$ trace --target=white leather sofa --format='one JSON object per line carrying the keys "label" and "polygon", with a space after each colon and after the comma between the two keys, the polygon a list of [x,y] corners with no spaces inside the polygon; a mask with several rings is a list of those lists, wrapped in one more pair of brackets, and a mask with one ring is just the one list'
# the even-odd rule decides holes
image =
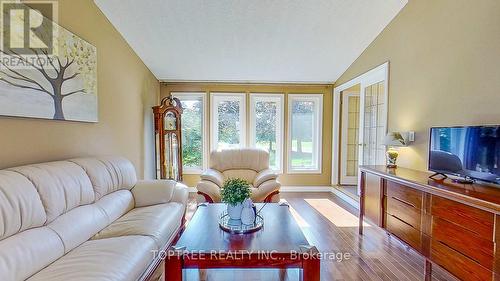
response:
{"label": "white leather sofa", "polygon": [[183,223],[188,193],[186,186],[172,181],[138,181],[133,165],[127,159],[116,157],[100,157],[73,159],[65,161],[45,163],[0,170],[0,280],[7,281],[27,280],[33,281],[118,280],[142,280],[150,276],[160,263],[159,255],[155,257],[154,252],[168,246],[175,237]]}
{"label": "white leather sofa", "polygon": [[251,184],[251,198],[253,202],[280,202],[280,197],[279,192],[281,185],[277,179],[279,174],[269,168],[269,153],[264,150],[252,148],[244,148],[242,149],[232,149],[217,151],[213,151],[210,156],[210,162],[209,169],[205,170],[201,175],[201,179],[197,186],[198,193],[197,198],[198,203],[208,202],[211,203],[221,201],[220,189],[221,189],[225,180],[229,178],[240,178],[245,180]]}

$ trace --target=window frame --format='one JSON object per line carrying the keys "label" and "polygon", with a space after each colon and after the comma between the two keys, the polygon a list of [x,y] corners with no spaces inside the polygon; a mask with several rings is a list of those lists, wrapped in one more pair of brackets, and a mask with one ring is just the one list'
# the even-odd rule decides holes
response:
{"label": "window frame", "polygon": [[[207,92],[177,92],[172,91],[174,92],[170,92],[171,95],[178,98],[181,102],[186,99],[199,99],[201,96],[203,112],[202,117],[202,165],[201,169],[193,167],[185,167],[183,163],[183,174],[190,175],[198,175],[202,174],[204,170],[208,168],[208,147],[207,143],[208,137],[208,132],[209,130],[207,126],[208,122],[207,113],[208,115]],[[181,116],[181,131],[182,129],[182,114]]]}
{"label": "window frame", "polygon": [[239,114],[240,122],[240,139],[239,148],[243,148],[247,145],[246,134],[247,125],[246,118],[246,93],[242,92],[211,92],[210,95],[210,150],[214,151],[218,149],[218,110],[217,106],[219,101],[240,101],[240,110]]}
{"label": "window frame", "polygon": [[[287,174],[321,174],[322,170],[322,160],[323,126],[323,94],[290,94],[288,96],[288,113],[287,117],[288,121],[287,132]],[[315,168],[311,169],[302,169],[292,168],[292,129],[293,125],[292,110],[293,102],[298,100],[299,101],[312,101],[317,103],[317,112],[315,112],[314,117],[316,118],[315,123],[315,133],[313,130],[313,143],[316,147],[315,150],[313,146],[313,160],[316,160]],[[315,152],[317,155],[316,159],[315,159]],[[314,139],[314,135],[316,135],[316,139]]]}
{"label": "window frame", "polygon": [[284,123],[285,115],[285,97],[284,93],[250,93],[250,120],[249,124],[250,128],[249,133],[249,143],[251,147],[256,147],[256,121],[255,106],[256,102],[261,101],[269,101],[278,103],[279,107],[278,118],[279,116],[278,124],[276,140],[276,147],[280,150],[276,152],[277,156],[277,163],[279,167],[275,171],[283,174],[284,166],[284,143],[285,127]]}

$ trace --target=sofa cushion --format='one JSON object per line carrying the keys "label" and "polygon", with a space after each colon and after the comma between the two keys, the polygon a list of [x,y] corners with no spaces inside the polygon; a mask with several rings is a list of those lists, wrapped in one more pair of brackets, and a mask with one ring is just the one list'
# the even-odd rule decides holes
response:
{"label": "sofa cushion", "polygon": [[16,172],[10,171],[0,171],[0,241],[19,232],[26,230],[30,228],[42,226],[46,220],[46,214],[39,196],[33,184],[25,177]]}
{"label": "sofa cushion", "polygon": [[4,240],[0,241],[0,280],[6,280],[13,281],[24,280],[50,264],[64,255],[64,248],[60,239],[56,233],[47,227],[40,227],[27,230],[19,233]]}
{"label": "sofa cushion", "polygon": [[210,156],[210,163],[209,168],[211,168],[223,172],[230,169],[246,169],[253,170],[259,172],[265,169],[269,168],[269,154],[265,151],[260,149],[252,148],[244,148],[242,149],[231,149],[219,151],[213,151]]}
{"label": "sofa cushion", "polygon": [[172,237],[171,237],[180,226],[185,207],[182,203],[170,202],[172,203],[160,204],[146,207],[136,208],[132,210],[104,229],[94,236],[93,239],[99,239],[130,235],[143,235],[152,237],[156,243],[156,249],[159,249],[167,244]]}
{"label": "sofa cushion", "polygon": [[238,178],[243,179],[249,183],[249,184],[253,184],[255,177],[258,173],[252,170],[247,170],[233,169],[231,170],[227,170],[223,172],[223,173],[225,180],[231,178]]}
{"label": "sofa cushion", "polygon": [[58,234],[64,245],[64,252],[66,253],[83,243],[104,228],[109,224],[108,219],[105,212],[95,204],[77,207],[76,208],[65,214],[59,217],[47,226],[48,227]]}
{"label": "sofa cushion", "polygon": [[115,221],[123,215],[134,208],[134,199],[131,192],[128,190],[120,190],[109,194],[103,197],[95,203],[99,207],[105,212],[108,219],[108,225]]}
{"label": "sofa cushion", "polygon": [[136,172],[134,167],[130,161],[121,157],[116,157],[108,156],[110,157],[88,158],[79,158],[70,160],[83,168],[86,172],[92,183],[95,192],[96,200],[108,194],[117,190],[124,189],[130,190],[137,182]]}
{"label": "sofa cushion", "polygon": [[151,238],[144,236],[126,236],[113,238],[88,241],[59,259],[49,266],[45,268],[28,279],[30,281],[65,281],[69,280],[76,281],[108,281],[112,280],[129,281],[134,281],[138,280],[153,260],[154,256],[155,243]]}
{"label": "sofa cushion", "polygon": [[138,181],[136,185],[131,191],[133,195],[135,203],[135,207],[142,207],[165,203],[170,202],[177,184],[174,180],[142,180]]}
{"label": "sofa cushion", "polygon": [[76,207],[94,202],[94,192],[90,181],[84,170],[79,166],[71,162],[64,161],[53,162],[19,167],[8,169],[17,172],[28,178],[35,186],[39,194],[47,215],[47,223],[49,223],[59,216],[71,210]]}

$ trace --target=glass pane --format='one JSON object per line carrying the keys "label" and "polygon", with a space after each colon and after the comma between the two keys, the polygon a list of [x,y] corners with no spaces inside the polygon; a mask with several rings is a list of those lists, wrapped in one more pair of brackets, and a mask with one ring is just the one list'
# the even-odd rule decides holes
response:
{"label": "glass pane", "polygon": [[227,100],[225,101],[220,101],[217,105],[218,125],[217,123],[218,137],[218,144],[217,149],[223,149],[238,148],[240,145],[241,128],[240,121],[240,102],[232,100]]}
{"label": "glass pane", "polygon": [[280,119],[279,112],[280,106],[278,102],[272,101],[257,101],[255,104],[255,143],[256,147],[263,149],[269,152],[270,156],[270,168],[276,170],[280,169],[279,165],[280,165],[279,159],[280,159],[278,143],[278,130]]}
{"label": "glass pane", "polygon": [[174,113],[172,112],[167,112],[164,117],[164,129],[167,130],[176,130],[177,126],[176,125],[176,118]]}
{"label": "glass pane", "polygon": [[346,176],[357,176],[358,168],[358,146],[359,138],[358,140],[359,120],[359,96],[349,96],[348,99],[348,112],[347,116],[348,120],[347,137],[347,163]]}
{"label": "glass pane", "polygon": [[171,178],[177,180],[179,177],[179,164],[178,153],[179,145],[178,147],[177,137],[175,133],[173,133],[171,138],[172,140],[172,152],[171,150],[172,156],[172,165],[170,173],[171,174]]}
{"label": "glass pane", "polygon": [[363,163],[365,165],[379,165],[384,163],[384,157],[382,157],[385,153],[385,149],[383,145],[385,134],[385,109],[384,105],[385,101],[384,96],[384,82],[380,82],[365,88],[365,107],[364,114],[365,120],[364,125]]}
{"label": "glass pane", "polygon": [[307,101],[297,100],[292,102],[292,115],[291,140],[292,144],[291,163],[291,169],[312,169],[316,168],[314,161],[314,138],[315,122],[314,118],[315,104],[313,101]]}
{"label": "glass pane", "polygon": [[182,98],[181,103],[184,110],[182,116],[182,149],[183,167],[188,168],[195,168],[202,169],[203,165],[203,118],[204,114],[203,109],[203,101],[202,97],[196,97],[192,98]]}

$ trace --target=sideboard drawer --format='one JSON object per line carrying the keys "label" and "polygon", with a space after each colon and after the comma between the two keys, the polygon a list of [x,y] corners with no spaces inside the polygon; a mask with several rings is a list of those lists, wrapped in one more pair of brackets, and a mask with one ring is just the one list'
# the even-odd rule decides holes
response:
{"label": "sideboard drawer", "polygon": [[475,233],[481,237],[488,240],[493,241],[494,214],[450,200],[437,196],[432,196],[432,203],[431,211],[433,216],[436,216],[461,226]]}
{"label": "sideboard drawer", "polygon": [[421,210],[413,207],[413,206],[392,197],[386,197],[387,202],[386,203],[387,213],[388,213],[398,218],[418,230],[421,230]]}
{"label": "sideboard drawer", "polygon": [[388,180],[386,186],[386,193],[387,197],[391,197],[397,199],[410,205],[417,209],[422,209],[423,194],[421,191],[408,187],[399,184]]}
{"label": "sideboard drawer", "polygon": [[397,218],[387,213],[386,218],[386,226],[387,230],[399,238],[407,243],[417,251],[421,251],[422,247],[421,240],[421,233],[417,230],[408,224]]}
{"label": "sideboard drawer", "polygon": [[431,260],[438,264],[456,276],[462,279],[483,281],[484,280],[492,281],[492,272],[471,259],[454,250],[446,245],[440,242],[433,239],[431,242]]}
{"label": "sideboard drawer", "polygon": [[483,238],[472,232],[460,226],[434,216],[432,224],[432,238],[441,242],[453,249],[474,260],[490,270],[493,270],[494,250],[494,242]]}

